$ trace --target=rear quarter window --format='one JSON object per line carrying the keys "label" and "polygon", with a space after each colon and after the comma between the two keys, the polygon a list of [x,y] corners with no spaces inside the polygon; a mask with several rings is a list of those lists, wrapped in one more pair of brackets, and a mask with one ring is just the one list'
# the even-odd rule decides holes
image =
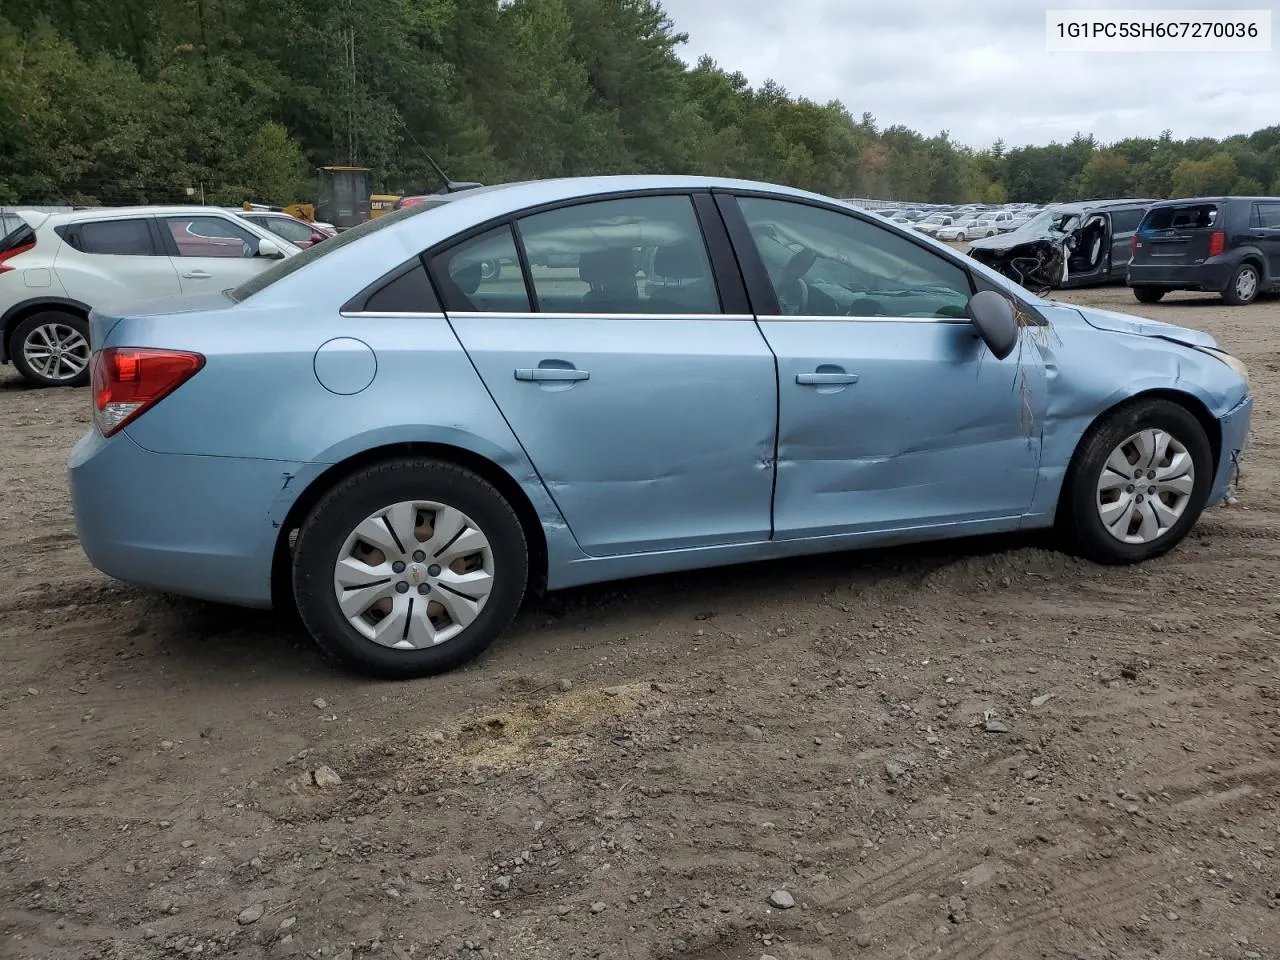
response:
{"label": "rear quarter window", "polygon": [[368,220],[325,241],[307,248],[297,254],[279,261],[239,286],[225,292],[234,302],[240,302],[258,293],[292,273],[358,240],[362,237],[401,222],[410,217],[422,215],[445,204],[447,200],[425,202]]}

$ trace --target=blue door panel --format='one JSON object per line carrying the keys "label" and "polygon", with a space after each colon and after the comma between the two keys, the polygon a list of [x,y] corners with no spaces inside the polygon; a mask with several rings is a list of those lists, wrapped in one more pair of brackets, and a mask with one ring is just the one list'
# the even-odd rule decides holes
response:
{"label": "blue door panel", "polygon": [[1040,412],[1046,396],[1041,356],[1029,337],[1006,361],[996,361],[966,323],[901,320],[802,319],[762,320],[760,326],[778,357],[780,394],[778,466],[774,524],[778,540],[1022,516],[1029,507],[1035,488],[1040,449]]}
{"label": "blue door panel", "polygon": [[450,321],[489,390],[563,514],[578,543],[588,555],[601,556],[769,540],[773,480],[772,459],[776,429],[777,389],[773,356],[752,320],[638,316],[634,318],[533,315],[507,318],[453,314]]}

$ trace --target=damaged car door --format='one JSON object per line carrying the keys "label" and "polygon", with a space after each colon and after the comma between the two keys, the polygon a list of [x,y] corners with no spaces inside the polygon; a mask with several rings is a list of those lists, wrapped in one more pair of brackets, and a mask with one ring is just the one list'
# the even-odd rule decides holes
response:
{"label": "damaged car door", "polygon": [[720,200],[766,338],[778,359],[779,423],[774,525],[776,539],[793,539],[951,526],[957,534],[1015,528],[1032,501],[1039,463],[1041,414],[1048,398],[1042,354],[1024,329],[1011,355],[998,360],[979,339],[965,312],[975,288],[968,270],[924,245],[853,213],[798,200],[742,195]]}
{"label": "damaged car door", "polygon": [[[434,257],[430,267],[454,330],[583,551],[593,557],[769,541],[777,394],[774,359],[749,310],[739,277],[715,275],[691,194],[649,194],[566,204],[499,225]],[[717,217],[720,268],[733,259]],[[485,274],[483,264],[502,264]]]}

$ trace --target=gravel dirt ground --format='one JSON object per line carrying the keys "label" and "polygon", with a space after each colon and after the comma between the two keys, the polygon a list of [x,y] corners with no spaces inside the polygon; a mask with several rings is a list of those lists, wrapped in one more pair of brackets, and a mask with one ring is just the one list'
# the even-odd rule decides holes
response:
{"label": "gravel dirt ground", "polygon": [[7,367],[0,374],[0,549],[6,557],[0,591],[0,958],[311,957],[761,960],[1280,957],[1280,600],[1280,513],[1276,405],[1280,401],[1279,302],[1228,309],[1213,297],[1182,295],[1142,309],[1122,287],[1060,297],[1209,329],[1251,366],[1259,406],[1238,504],[1210,510],[1180,550],[1140,568],[1103,569],[1057,553],[1046,540],[1007,539],[828,557],[615,584],[530,602],[507,637],[471,668],[433,680],[387,685],[335,672],[286,619],[168,598],[117,585],[92,570],[77,545],[62,471],[67,450],[89,423],[87,390],[26,390]]}

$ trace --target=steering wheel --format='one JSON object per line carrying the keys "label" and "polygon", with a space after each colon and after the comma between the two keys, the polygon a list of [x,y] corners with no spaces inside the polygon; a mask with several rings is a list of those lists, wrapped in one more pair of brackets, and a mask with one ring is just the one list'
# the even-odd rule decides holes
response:
{"label": "steering wheel", "polygon": [[816,263],[817,253],[811,249],[804,248],[793,256],[784,269],[780,279],[777,294],[780,306],[787,315],[803,315],[807,312],[809,300],[809,288],[803,277]]}

